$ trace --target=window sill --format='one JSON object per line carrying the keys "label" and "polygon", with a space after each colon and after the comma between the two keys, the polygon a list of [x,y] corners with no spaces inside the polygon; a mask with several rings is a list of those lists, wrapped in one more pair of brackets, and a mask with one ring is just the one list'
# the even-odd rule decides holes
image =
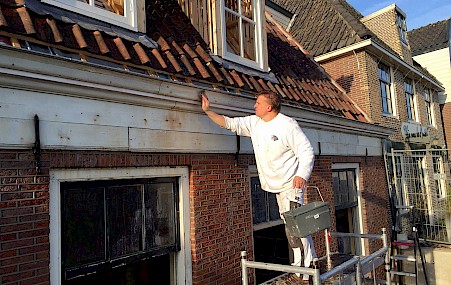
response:
{"label": "window sill", "polygon": [[399,118],[395,115],[394,114],[382,113],[382,116],[386,118],[393,119],[397,119]]}
{"label": "window sill", "polygon": [[253,231],[256,231],[265,229],[273,227],[279,225],[283,224],[282,218],[277,220],[266,222],[260,223],[256,225],[253,225]]}

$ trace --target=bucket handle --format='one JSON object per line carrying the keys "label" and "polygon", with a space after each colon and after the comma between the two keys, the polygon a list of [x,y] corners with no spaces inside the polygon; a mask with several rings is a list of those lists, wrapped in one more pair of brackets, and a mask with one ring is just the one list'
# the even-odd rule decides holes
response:
{"label": "bucket handle", "polygon": [[316,189],[322,201],[323,203],[324,201],[323,197],[319,189],[319,187],[315,186],[306,186],[306,190],[310,188],[312,188]]}

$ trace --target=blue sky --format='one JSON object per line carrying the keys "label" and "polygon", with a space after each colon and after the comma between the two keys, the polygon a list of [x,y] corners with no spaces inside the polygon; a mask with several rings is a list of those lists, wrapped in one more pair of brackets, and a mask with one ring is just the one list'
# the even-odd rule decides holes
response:
{"label": "blue sky", "polygon": [[396,0],[389,1],[371,0],[346,0],[350,4],[364,16],[368,15],[392,4],[396,4],[406,15],[407,29],[410,30],[443,20],[451,17],[451,1],[449,0]]}

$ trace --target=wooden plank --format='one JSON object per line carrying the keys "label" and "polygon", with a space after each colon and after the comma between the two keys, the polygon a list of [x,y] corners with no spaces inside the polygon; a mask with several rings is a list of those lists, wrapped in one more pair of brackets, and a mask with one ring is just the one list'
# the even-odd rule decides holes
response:
{"label": "wooden plank", "polygon": [[235,135],[218,135],[199,133],[186,132],[162,130],[155,130],[130,128],[130,151],[137,151],[178,152],[188,152],[193,153],[200,152],[217,153],[215,152],[230,153],[236,153],[236,139]]}

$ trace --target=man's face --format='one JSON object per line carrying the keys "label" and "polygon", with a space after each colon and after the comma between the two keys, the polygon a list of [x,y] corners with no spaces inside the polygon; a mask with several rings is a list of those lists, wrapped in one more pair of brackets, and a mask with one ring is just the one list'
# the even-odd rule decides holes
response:
{"label": "man's face", "polygon": [[264,96],[258,96],[257,100],[254,106],[255,113],[258,117],[262,118],[272,110],[269,99]]}

